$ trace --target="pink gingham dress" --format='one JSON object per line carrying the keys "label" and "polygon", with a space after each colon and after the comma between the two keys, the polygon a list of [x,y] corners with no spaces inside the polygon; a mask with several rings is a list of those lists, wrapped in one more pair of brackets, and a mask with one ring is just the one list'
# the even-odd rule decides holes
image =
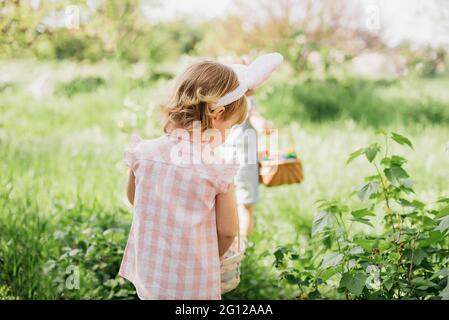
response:
{"label": "pink gingham dress", "polygon": [[[140,299],[221,299],[220,272],[215,209],[215,199],[217,194],[226,192],[233,180],[238,168],[238,164],[217,158],[211,163],[199,163],[195,152],[197,143],[168,134],[154,140],[144,140],[134,135],[125,153],[124,162],[133,170],[136,182],[133,219],[119,274],[133,283]],[[183,157],[193,157],[195,161],[180,161],[179,154]]]}

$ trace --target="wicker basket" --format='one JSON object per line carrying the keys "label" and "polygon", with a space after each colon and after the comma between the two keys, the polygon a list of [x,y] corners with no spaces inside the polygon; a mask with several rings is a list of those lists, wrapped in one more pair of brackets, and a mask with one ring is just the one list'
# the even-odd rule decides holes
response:
{"label": "wicker basket", "polygon": [[264,160],[259,163],[259,179],[261,183],[267,186],[276,186],[288,184],[300,183],[303,181],[304,177],[302,162],[298,159],[288,159],[286,160]]}
{"label": "wicker basket", "polygon": [[245,241],[239,237],[238,237],[237,241],[234,242],[230,249],[226,252],[224,257],[221,263],[221,293],[224,294],[233,290],[237,287],[240,281],[240,263],[244,256],[245,246]]}
{"label": "wicker basket", "polygon": [[221,263],[221,294],[224,294],[233,290],[237,287],[240,281],[240,263],[243,258],[246,247],[246,243],[244,239],[241,239],[240,232],[240,224],[239,217],[237,217],[237,233],[238,235],[231,246],[225,254]]}

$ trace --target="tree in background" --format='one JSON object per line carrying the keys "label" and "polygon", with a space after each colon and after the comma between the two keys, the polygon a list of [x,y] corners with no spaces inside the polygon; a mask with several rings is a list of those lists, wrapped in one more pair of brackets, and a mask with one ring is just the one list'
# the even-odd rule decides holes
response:
{"label": "tree in background", "polygon": [[50,59],[54,58],[96,61],[105,58],[117,58],[122,61],[133,63],[143,60],[151,64],[160,62],[172,58],[177,58],[181,53],[193,53],[196,43],[202,39],[202,32],[192,24],[179,21],[168,21],[156,25],[147,20],[142,13],[139,0],[107,1],[89,1],[83,0],[73,1],[63,0],[55,2],[45,1],[24,1],[0,0],[1,7],[0,16],[0,27],[1,31],[0,46],[0,54],[2,58],[26,56],[34,56],[45,59]]}
{"label": "tree in background", "polygon": [[[154,73],[162,62],[177,60],[182,55],[218,56],[223,55],[239,55],[254,51],[280,51],[298,74],[307,71],[314,74],[330,75],[344,63],[359,55],[369,52],[388,53],[394,50],[407,58],[408,64],[419,69],[421,74],[432,75],[442,71],[446,62],[446,49],[431,50],[427,48],[417,49],[403,44],[399,50],[387,48],[382,39],[382,28],[374,32],[364,27],[364,20],[368,19],[365,6],[342,0],[331,1],[319,0],[285,0],[273,1],[265,0],[233,1],[229,14],[212,20],[196,22],[184,17],[160,22],[151,21],[144,15],[141,0],[110,1],[66,0],[55,1],[23,0],[0,0],[0,58],[32,56],[42,59],[64,59],[87,60],[93,62],[106,58],[114,58],[126,63],[145,62]],[[446,8],[440,14],[445,14]],[[384,57],[391,60],[391,56]]]}
{"label": "tree in background", "polygon": [[[210,22],[208,26],[209,31],[200,47],[209,55],[221,54],[225,51],[241,54],[254,50],[279,51],[290,61],[296,70],[301,71],[315,68],[314,64],[320,63],[325,73],[334,63],[340,63],[362,52],[367,48],[376,49],[382,49],[384,46],[378,34],[359,28],[352,28],[348,23],[351,17],[364,16],[360,11],[360,7],[352,6],[344,1],[319,1],[305,0],[301,1],[283,0],[274,2],[269,0],[253,1],[239,1],[234,1],[234,5],[229,16],[219,21]],[[219,42],[227,45],[218,46]]]}

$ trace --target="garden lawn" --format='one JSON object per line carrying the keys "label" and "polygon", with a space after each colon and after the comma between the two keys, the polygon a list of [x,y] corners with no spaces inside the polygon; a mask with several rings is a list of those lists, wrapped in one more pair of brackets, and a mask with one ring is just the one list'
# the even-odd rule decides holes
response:
{"label": "garden lawn", "polygon": [[[129,69],[110,61],[93,66],[83,65],[75,69],[73,63],[36,63],[32,61],[17,61],[0,64],[0,70],[8,70],[12,77],[0,87],[0,297],[9,295],[24,299],[89,299],[136,298],[133,288],[117,274],[133,213],[125,198],[126,168],[122,161],[123,150],[133,131],[150,138],[161,132],[154,98],[159,92],[160,83],[134,78]],[[260,299],[294,298],[298,293],[295,287],[278,280],[278,274],[273,265],[273,253],[278,246],[294,243],[304,252],[311,250],[310,232],[317,199],[347,199],[350,194],[372,170],[360,158],[347,167],[345,163],[351,152],[380,138],[375,132],[380,127],[406,135],[413,141],[415,150],[399,149],[410,160],[406,167],[416,183],[415,189],[423,199],[432,201],[447,194],[449,154],[445,149],[449,139],[449,109],[447,97],[443,93],[448,79],[404,79],[390,84],[352,80],[345,83],[312,83],[301,87],[291,83],[281,91],[281,85],[274,83],[258,94],[263,112],[282,128],[281,137],[286,142],[288,133],[294,138],[297,151],[304,165],[305,179],[303,184],[262,189],[262,200],[255,212],[256,226],[242,268],[241,285],[224,298]],[[40,74],[37,69],[47,71],[52,89],[42,97],[36,97],[29,88]],[[327,297],[339,297],[336,292],[328,291]],[[415,87],[422,95],[408,94]],[[71,280],[79,275],[79,285]],[[361,110],[366,104],[367,112]]]}

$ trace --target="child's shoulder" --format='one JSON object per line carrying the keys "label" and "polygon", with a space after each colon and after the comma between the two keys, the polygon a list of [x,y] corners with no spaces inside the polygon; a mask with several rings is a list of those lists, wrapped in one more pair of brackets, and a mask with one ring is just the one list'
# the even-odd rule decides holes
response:
{"label": "child's shoulder", "polygon": [[167,135],[162,136],[154,139],[143,139],[137,135],[133,135],[128,145],[125,150],[125,163],[131,168],[137,168],[133,165],[137,163],[142,164],[142,160],[152,165],[156,164],[164,166],[168,166],[181,173],[186,172],[185,176],[191,176],[193,180],[198,181],[198,179],[207,181],[216,187],[218,193],[225,192],[233,180],[239,166],[238,162],[230,161],[230,159],[214,153],[210,154],[203,149],[197,149],[189,141],[174,139]]}
{"label": "child's shoulder", "polygon": [[150,139],[143,139],[138,134],[134,134],[125,148],[125,162],[130,166],[137,160],[151,160],[161,162],[169,162],[169,157],[170,147],[164,136],[156,138]]}

